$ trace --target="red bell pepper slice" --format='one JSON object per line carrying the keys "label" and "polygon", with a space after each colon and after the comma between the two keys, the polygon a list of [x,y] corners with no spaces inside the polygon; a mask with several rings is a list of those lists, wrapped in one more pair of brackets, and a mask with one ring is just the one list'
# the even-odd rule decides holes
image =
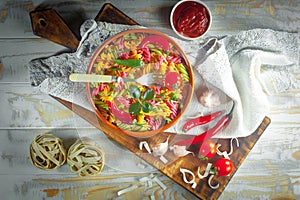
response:
{"label": "red bell pepper slice", "polygon": [[169,41],[164,37],[159,35],[152,35],[145,37],[141,42],[139,45],[139,48],[143,48],[147,46],[149,44],[153,44],[158,46],[162,48],[163,50],[167,51],[171,50],[170,49]]}
{"label": "red bell pepper slice", "polygon": [[182,86],[182,79],[179,73],[175,72],[168,72],[165,78],[165,87],[166,87],[170,90],[175,90]]}
{"label": "red bell pepper slice", "polygon": [[133,116],[129,113],[121,110],[118,108],[117,107],[114,103],[110,102],[107,102],[109,108],[111,113],[119,120],[123,123],[128,124],[132,124],[133,119],[134,121],[134,116]]}

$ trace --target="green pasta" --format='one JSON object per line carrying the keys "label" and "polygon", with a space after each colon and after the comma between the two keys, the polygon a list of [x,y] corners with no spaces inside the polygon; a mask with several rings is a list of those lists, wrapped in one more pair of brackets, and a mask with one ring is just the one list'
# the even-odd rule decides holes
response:
{"label": "green pasta", "polygon": [[190,79],[189,74],[187,71],[186,67],[182,64],[181,63],[176,65],[175,65],[177,69],[180,73],[184,81],[189,82]]}
{"label": "green pasta", "polygon": [[[161,36],[152,37],[152,35],[142,32],[126,34],[107,44],[97,56],[92,73],[124,77],[125,78],[136,79],[145,74],[153,73],[160,74],[177,73],[176,75],[180,74],[182,80],[177,87],[171,88],[162,81],[156,86],[145,86],[134,82],[120,83],[94,83],[90,84],[93,99],[98,108],[105,109],[110,116],[107,119],[121,129],[136,132],[142,132],[156,130],[173,121],[181,111],[186,99],[183,96],[184,87],[190,80],[190,75],[187,69],[187,63],[183,62],[178,49],[169,41],[159,44],[162,40]],[[147,91],[153,91],[152,97],[143,99]],[[139,88],[134,90],[135,97],[130,91],[130,88]]]}

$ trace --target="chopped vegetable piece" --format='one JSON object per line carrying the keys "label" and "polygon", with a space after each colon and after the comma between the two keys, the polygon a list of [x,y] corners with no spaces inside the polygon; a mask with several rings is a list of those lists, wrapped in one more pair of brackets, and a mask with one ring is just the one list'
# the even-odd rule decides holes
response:
{"label": "chopped vegetable piece", "polygon": [[[180,167],[180,171],[183,175],[183,181],[188,184],[192,184],[192,186],[191,186],[193,189],[196,188],[197,184],[195,181],[195,177],[194,173],[187,169],[181,168]],[[191,175],[192,177],[192,179],[191,180],[187,180],[187,178],[186,173]]]}
{"label": "chopped vegetable piece", "polygon": [[151,151],[149,145],[146,141],[141,141],[139,145],[139,149],[142,150],[143,148],[144,147],[150,155],[151,153]]}
{"label": "chopped vegetable piece", "polygon": [[212,163],[208,163],[204,173],[205,174],[201,175],[200,172],[201,169],[199,165],[198,169],[198,173],[197,171],[198,174],[198,177],[201,179],[206,177],[210,174],[211,166],[212,168]]}
{"label": "chopped vegetable piece", "polygon": [[170,46],[168,40],[164,37],[157,35],[151,35],[149,36],[148,36],[142,40],[139,46],[139,48],[143,48],[147,46],[149,44],[154,44],[162,48],[162,49],[166,51],[170,50]]}
{"label": "chopped vegetable piece", "polygon": [[213,179],[214,175],[211,175],[208,180],[208,185],[213,189],[215,189],[219,188],[219,182],[217,185],[213,186],[211,183],[212,179]]}

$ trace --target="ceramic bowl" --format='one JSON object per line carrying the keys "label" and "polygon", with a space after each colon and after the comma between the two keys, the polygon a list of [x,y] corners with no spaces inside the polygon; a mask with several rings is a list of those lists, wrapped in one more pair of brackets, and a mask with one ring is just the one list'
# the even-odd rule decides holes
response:
{"label": "ceramic bowl", "polygon": [[181,0],[173,6],[170,16],[170,23],[173,30],[179,37],[188,40],[195,40],[200,38],[204,36],[209,30],[211,26],[212,20],[211,12],[207,6],[202,2],[198,0]]}
{"label": "ceramic bowl", "polygon": [[[104,126],[108,126],[118,134],[121,132],[136,137],[149,137],[168,129],[178,121],[188,106],[192,97],[194,87],[193,72],[189,62],[182,49],[168,36],[158,31],[146,29],[134,29],[122,32],[106,40],[95,52],[89,64],[87,73],[111,75],[131,78],[135,79],[147,73],[170,74],[174,73],[178,75],[176,82],[171,88],[167,87],[165,81],[162,85],[152,86],[144,86],[134,82],[124,83],[87,83],[88,97],[91,104],[97,116],[104,124]],[[120,63],[120,60],[136,60],[142,60],[142,66],[131,66],[127,63]]]}

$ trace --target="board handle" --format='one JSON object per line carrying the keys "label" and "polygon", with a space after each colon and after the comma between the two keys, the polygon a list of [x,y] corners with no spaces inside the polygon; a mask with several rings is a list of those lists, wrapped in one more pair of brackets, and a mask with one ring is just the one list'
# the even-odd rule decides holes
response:
{"label": "board handle", "polygon": [[67,25],[66,23],[60,15],[53,9],[45,9],[47,10],[42,10],[34,11],[30,12],[31,23],[33,31],[34,34],[69,48],[73,51],[75,51],[76,50],[79,43],[79,39],[77,37],[73,32]]}
{"label": "board handle", "polygon": [[[71,49],[72,51],[76,50],[80,42],[80,40],[68,26],[61,16],[53,9],[51,8],[49,9],[32,11],[30,14],[32,29],[34,34],[43,38],[44,38]],[[138,25],[138,23],[126,15],[121,11],[111,4],[109,3],[105,3],[95,18],[95,21],[103,21],[111,23],[115,23],[131,25]]]}

